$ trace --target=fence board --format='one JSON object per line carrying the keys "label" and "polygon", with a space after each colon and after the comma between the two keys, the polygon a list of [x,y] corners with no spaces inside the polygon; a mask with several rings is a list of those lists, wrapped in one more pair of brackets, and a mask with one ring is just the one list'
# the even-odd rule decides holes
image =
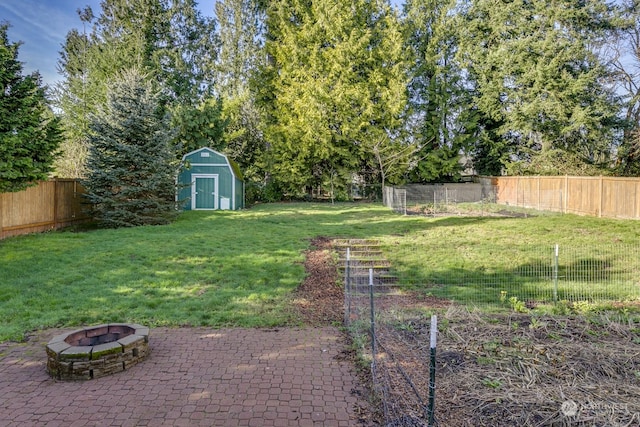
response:
{"label": "fence board", "polygon": [[[577,177],[573,176],[559,177],[533,176],[521,177],[491,177],[491,182],[495,189],[497,203],[522,207],[600,217],[632,219],[640,219],[640,178],[596,177]],[[486,178],[482,178],[484,185],[488,182]]]}
{"label": "fence board", "polygon": [[[476,192],[476,200],[495,200],[496,203],[520,207],[590,216],[627,219],[640,219],[640,178],[556,176],[502,176],[498,177],[478,177],[476,186],[465,184],[446,184],[438,188],[451,188],[455,185],[459,185],[471,192]],[[407,193],[407,201],[426,204],[434,203],[433,193],[428,193],[434,186],[426,185],[405,186]],[[395,203],[395,188],[385,186],[385,195],[388,205]],[[454,198],[451,202],[461,201]]]}
{"label": "fence board", "polygon": [[47,222],[51,220],[53,215],[53,203],[55,195],[53,182],[43,182],[37,186],[29,188],[20,192],[6,193],[2,195],[3,201],[3,222],[2,227],[5,229],[26,224],[35,224]]}
{"label": "fence board", "polygon": [[40,182],[38,185],[19,192],[0,194],[0,239],[15,235],[45,231],[58,228],[89,220],[88,216],[83,212],[82,201],[83,187],[75,180],[57,179],[50,181]]}
{"label": "fence board", "polygon": [[57,181],[57,200],[55,221],[58,223],[62,223],[73,222],[81,218],[86,218],[86,216],[83,212],[85,209],[83,205],[83,198],[84,190],[78,181],[74,180]]}
{"label": "fence board", "polygon": [[620,179],[609,179],[603,181],[603,211],[602,216],[608,217],[627,218],[632,218],[636,217],[635,207],[636,203],[636,180],[632,180],[619,178]]}
{"label": "fence board", "polygon": [[597,178],[584,178],[579,180],[568,178],[567,187],[567,195],[566,208],[565,212],[585,215],[598,216],[600,203],[599,200],[599,183]]}

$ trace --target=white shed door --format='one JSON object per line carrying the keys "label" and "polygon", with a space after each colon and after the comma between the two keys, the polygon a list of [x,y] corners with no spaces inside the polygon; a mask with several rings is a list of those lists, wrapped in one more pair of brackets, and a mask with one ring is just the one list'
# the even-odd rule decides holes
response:
{"label": "white shed door", "polygon": [[218,199],[217,195],[218,191],[218,183],[217,176],[195,176],[192,186],[192,209],[210,210],[214,209],[218,209]]}

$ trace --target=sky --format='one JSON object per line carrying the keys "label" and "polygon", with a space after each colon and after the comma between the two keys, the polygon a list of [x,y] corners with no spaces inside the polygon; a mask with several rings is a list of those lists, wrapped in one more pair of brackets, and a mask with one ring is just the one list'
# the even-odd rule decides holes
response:
{"label": "sky", "polygon": [[[57,73],[57,64],[61,47],[69,30],[83,27],[76,11],[89,5],[97,16],[100,12],[100,0],[0,0],[0,21],[8,21],[11,26],[8,32],[10,42],[21,41],[18,58],[23,64],[23,74],[29,74],[34,71],[39,71],[45,84],[52,86],[62,77]],[[213,16],[213,7],[215,0],[199,0],[198,3],[202,13],[207,16]]]}
{"label": "sky", "polygon": [[[7,21],[11,24],[8,33],[10,42],[22,41],[18,58],[23,64],[23,74],[29,74],[34,71],[39,71],[45,84],[52,86],[62,77],[57,73],[57,64],[61,47],[68,32],[74,28],[81,29],[82,25],[76,11],[89,5],[96,16],[100,14],[100,0],[0,0],[0,22]],[[216,0],[198,0],[198,5],[204,16],[213,16],[214,4]],[[391,4],[398,5],[401,0],[393,0]]]}

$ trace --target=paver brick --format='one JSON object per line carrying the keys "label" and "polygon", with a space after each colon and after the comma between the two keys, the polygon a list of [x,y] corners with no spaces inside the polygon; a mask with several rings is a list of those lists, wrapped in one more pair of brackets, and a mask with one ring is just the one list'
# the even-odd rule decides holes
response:
{"label": "paver brick", "polygon": [[[8,345],[0,358],[0,394],[3,398],[3,407],[12,412],[1,422],[9,427],[40,424],[72,426],[104,425],[169,426],[189,425],[226,426],[358,426],[354,409],[357,399],[349,392],[360,385],[348,363],[333,358],[344,349],[336,328],[262,330],[258,329],[157,328],[153,330],[149,343],[149,357],[136,365],[127,366],[127,370],[86,382],[58,382],[46,374],[47,354],[43,351],[30,351],[23,345]],[[69,363],[82,364],[88,373],[96,362],[60,340],[60,352],[68,352]],[[110,348],[97,345],[94,350],[109,352]],[[53,341],[43,336],[40,344]],[[122,355],[112,359],[122,364]],[[107,357],[103,363],[111,363]]]}

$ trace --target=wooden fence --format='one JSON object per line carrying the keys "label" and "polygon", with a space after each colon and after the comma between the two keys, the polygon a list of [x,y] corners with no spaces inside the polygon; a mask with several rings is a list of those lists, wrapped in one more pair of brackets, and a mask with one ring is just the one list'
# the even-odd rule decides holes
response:
{"label": "wooden fence", "polygon": [[65,179],[57,179],[49,181],[41,182],[37,185],[20,192],[0,194],[0,239],[15,235],[46,231],[60,228],[87,221],[89,218],[84,211],[83,198],[84,190],[77,180]]}
{"label": "wooden fence", "polygon": [[513,177],[485,177],[479,178],[485,194],[492,193],[497,203],[515,206],[582,215],[612,218],[633,219],[640,219],[640,178],[553,176],[531,176]]}

